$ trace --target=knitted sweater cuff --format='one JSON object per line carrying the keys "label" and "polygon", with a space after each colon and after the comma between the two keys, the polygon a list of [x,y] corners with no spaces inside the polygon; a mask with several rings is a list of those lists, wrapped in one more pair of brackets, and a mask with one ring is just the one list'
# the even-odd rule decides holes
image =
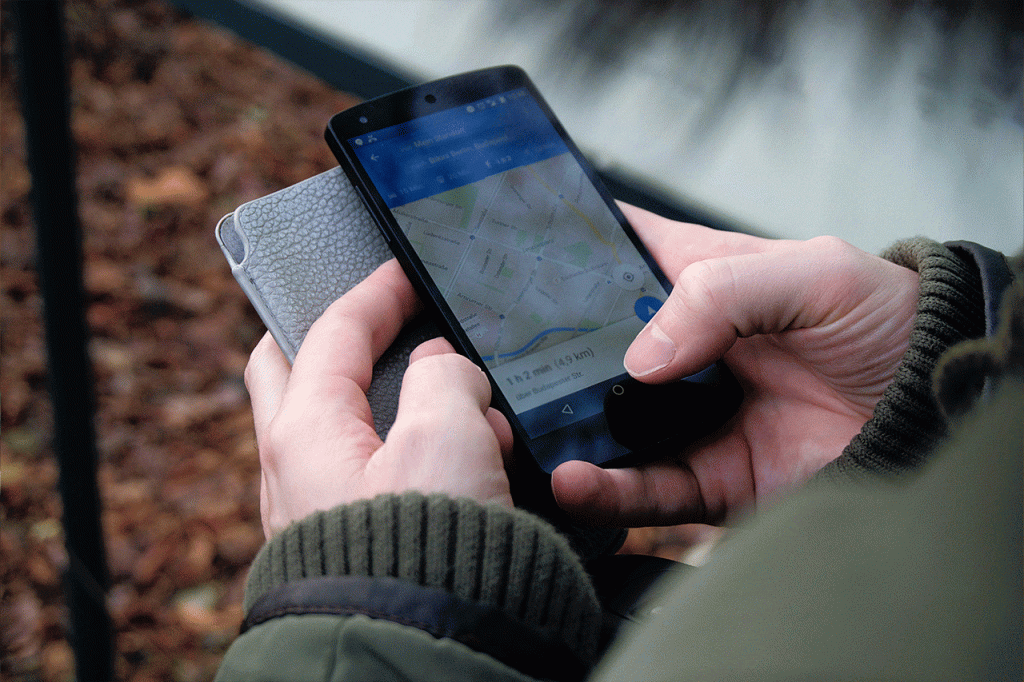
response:
{"label": "knitted sweater cuff", "polygon": [[918,238],[899,242],[882,254],[888,260],[918,272],[920,279],[918,304],[909,347],[890,385],[877,405],[872,416],[839,457],[820,472],[819,478],[827,480],[862,479],[876,475],[895,475],[916,469],[946,432],[946,423],[932,392],[932,375],[939,359],[949,348],[965,340],[983,336],[985,332],[985,312],[981,278],[973,264],[960,259],[949,248],[930,240]]}
{"label": "knitted sweater cuff", "polygon": [[462,499],[408,492],[400,495],[384,495],[312,514],[270,539],[254,560],[248,579],[245,598],[246,612],[259,599],[283,583],[322,576],[355,576],[395,578],[423,586],[443,589],[461,599],[490,606],[565,642],[584,660],[590,660],[596,649],[602,610],[586,572],[564,538],[546,522],[524,511]]}

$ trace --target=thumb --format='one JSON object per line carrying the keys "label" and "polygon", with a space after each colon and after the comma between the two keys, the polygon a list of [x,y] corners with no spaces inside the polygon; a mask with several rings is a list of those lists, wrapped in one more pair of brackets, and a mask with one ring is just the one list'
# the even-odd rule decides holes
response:
{"label": "thumb", "polygon": [[819,324],[832,306],[830,302],[838,294],[829,260],[812,239],[795,247],[698,261],[683,269],[666,302],[632,343],[624,358],[624,366],[632,376],[650,383],[668,381],[691,375],[723,357],[737,339]]}

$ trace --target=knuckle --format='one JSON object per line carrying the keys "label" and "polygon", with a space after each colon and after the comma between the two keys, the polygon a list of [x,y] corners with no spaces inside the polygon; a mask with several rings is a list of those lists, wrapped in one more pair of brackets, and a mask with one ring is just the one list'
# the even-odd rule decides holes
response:
{"label": "knuckle", "polygon": [[443,355],[425,355],[410,363],[406,370],[404,375],[405,381],[414,381],[432,380],[439,375],[443,376],[446,368],[451,362]]}
{"label": "knuckle", "polygon": [[423,411],[410,415],[404,415],[401,419],[397,420],[387,438],[388,445],[399,452],[414,452],[425,457],[439,448],[439,443],[443,442],[450,434],[453,425],[451,419],[433,412]]}
{"label": "knuckle", "polygon": [[279,417],[275,417],[267,426],[262,434],[258,434],[258,441],[259,457],[261,468],[266,471],[275,471],[279,455],[282,451],[286,442],[287,427],[282,427]]}
{"label": "knuckle", "polygon": [[829,235],[822,235],[807,240],[806,245],[814,253],[820,256],[832,259],[841,260],[853,256],[858,250],[846,241],[838,237]]}
{"label": "knuckle", "polygon": [[254,356],[251,354],[243,372],[243,381],[247,391],[252,392],[253,382],[253,376],[256,370],[254,368]]}
{"label": "knuckle", "polygon": [[266,338],[263,338],[254,348],[250,355],[243,372],[243,380],[246,387],[250,392],[255,384],[256,376],[260,367],[263,363],[266,352]]}
{"label": "knuckle", "polygon": [[864,281],[869,272],[863,266],[876,258],[838,237],[832,236],[819,236],[806,241],[806,247],[810,250],[811,256],[820,267],[815,268],[813,277],[818,281],[828,284],[818,292],[822,295],[828,293],[845,296],[860,282]]}
{"label": "knuckle", "polygon": [[727,258],[698,261],[685,268],[677,280],[676,287],[679,291],[679,295],[675,297],[675,305],[682,308],[676,312],[702,316],[710,310],[719,310],[723,282],[732,282],[733,274]]}
{"label": "knuckle", "polygon": [[457,383],[466,383],[473,387],[478,387],[487,383],[482,371],[470,360],[464,356],[454,353],[443,353],[424,357],[410,364],[406,372],[406,379],[416,381],[431,380],[437,382],[438,387],[448,387]]}

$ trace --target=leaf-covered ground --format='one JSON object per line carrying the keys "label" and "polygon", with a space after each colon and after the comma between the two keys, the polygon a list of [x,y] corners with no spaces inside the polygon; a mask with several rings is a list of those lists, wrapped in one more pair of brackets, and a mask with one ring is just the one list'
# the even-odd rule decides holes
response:
{"label": "leaf-covered ground", "polygon": [[[160,3],[98,0],[66,4],[80,214],[85,235],[87,306],[95,384],[103,520],[112,585],[107,599],[117,632],[117,675],[120,680],[209,680],[242,620],[240,603],[247,566],[263,541],[258,504],[258,457],[242,374],[249,352],[265,330],[230,274],[212,235],[217,219],[242,203],[304,179],[336,165],[321,136],[329,116],[353,103],[352,98],[223,30],[189,18]],[[51,432],[31,218],[9,6],[2,7],[0,230],[2,449],[0,453],[0,641],[3,675],[15,679],[71,680],[74,671],[60,581],[64,555]],[[684,529],[643,529],[630,534],[630,551],[676,555],[693,537]]]}

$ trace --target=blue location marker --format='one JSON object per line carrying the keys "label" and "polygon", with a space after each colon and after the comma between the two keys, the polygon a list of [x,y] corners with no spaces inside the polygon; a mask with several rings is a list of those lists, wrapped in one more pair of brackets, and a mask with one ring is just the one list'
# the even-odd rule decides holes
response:
{"label": "blue location marker", "polygon": [[662,305],[662,301],[652,296],[643,296],[638,298],[634,306],[635,314],[645,323],[649,322]]}

